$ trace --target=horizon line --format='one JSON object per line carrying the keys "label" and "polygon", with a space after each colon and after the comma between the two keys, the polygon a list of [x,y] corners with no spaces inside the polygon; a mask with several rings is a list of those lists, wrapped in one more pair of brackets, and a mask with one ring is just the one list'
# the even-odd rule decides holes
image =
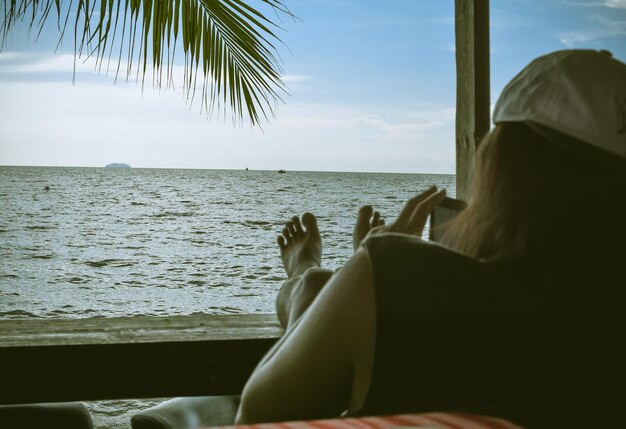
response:
{"label": "horizon line", "polygon": [[[375,174],[409,174],[432,175],[441,175],[456,176],[456,172],[452,173],[432,172],[423,172],[387,171],[366,171],[346,170],[342,171],[332,170],[289,170],[281,168],[273,169],[251,169],[247,167],[239,168],[213,168],[191,167],[137,167],[129,166],[129,168],[108,168],[108,170],[146,170],[150,169],[155,170],[203,170],[226,171],[277,172],[282,169],[286,172],[303,173],[352,173]],[[81,166],[59,165],[40,165],[6,164],[0,164],[0,168],[5,167],[38,168],[84,168],[105,169],[105,166]]]}

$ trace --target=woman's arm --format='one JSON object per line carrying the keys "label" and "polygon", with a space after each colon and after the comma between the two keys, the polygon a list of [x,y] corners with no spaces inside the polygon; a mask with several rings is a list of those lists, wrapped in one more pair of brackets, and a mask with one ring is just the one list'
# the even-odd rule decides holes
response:
{"label": "woman's arm", "polygon": [[369,259],[365,250],[360,250],[326,285],[311,306],[268,354],[255,370],[245,387],[237,417],[237,423],[267,422],[329,417],[338,417],[346,410],[360,407],[367,393],[373,360],[375,336],[375,301]]}

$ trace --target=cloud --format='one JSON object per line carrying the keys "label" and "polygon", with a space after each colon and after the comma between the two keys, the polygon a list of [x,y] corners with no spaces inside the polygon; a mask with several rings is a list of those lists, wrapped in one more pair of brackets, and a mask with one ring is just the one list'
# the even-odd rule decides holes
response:
{"label": "cloud", "polygon": [[585,7],[605,7],[613,9],[626,9],[626,0],[607,0],[585,1],[581,1],[565,0],[564,3],[576,6]]}
{"label": "cloud", "polygon": [[[59,72],[72,73],[76,66],[76,72],[85,73],[106,73],[107,69],[106,65],[107,61],[104,62],[101,68],[97,67],[95,58],[79,58],[75,59],[73,54],[36,53],[4,52],[0,52],[0,73],[11,74],[40,73],[50,73]],[[283,80],[287,83],[297,83],[312,80],[312,76],[302,75],[292,75],[288,74],[283,76]],[[172,69],[175,76],[181,76],[184,72],[184,66],[180,65],[175,65]],[[109,65],[108,72],[113,74],[117,70],[118,64],[117,60],[112,60]],[[125,72],[128,64],[125,60],[120,63],[120,72]],[[151,74],[151,67],[148,67],[147,75]],[[138,64],[133,64],[134,69]]]}
{"label": "cloud", "polygon": [[595,40],[626,36],[626,20],[617,20],[605,17],[606,16],[596,16],[591,18],[595,21],[595,25],[587,29],[562,33],[558,35],[560,41],[565,45],[570,48],[578,45],[587,43]]}
{"label": "cloud", "polygon": [[26,57],[29,55],[24,53],[18,52],[13,52],[7,51],[9,52],[0,52],[0,62],[9,60],[13,60]]}
{"label": "cloud", "polygon": [[[97,83],[103,87],[110,89],[118,85],[140,94],[146,90],[161,93],[170,92],[176,94],[180,104],[207,113],[201,102],[203,85],[201,76],[198,77],[197,85],[188,93],[188,82],[185,78],[185,65],[174,65],[170,67],[171,75],[169,77],[165,66],[158,75],[153,73],[154,69],[148,65],[144,79],[137,74],[138,64],[134,63],[131,73],[127,75],[128,63],[124,61],[120,62],[118,75],[118,60],[112,60],[107,69],[107,61],[100,67],[95,58],[76,58],[71,53],[56,54],[49,52],[24,54],[12,52],[5,52],[0,58],[0,81],[7,82],[28,82],[32,84],[54,82],[65,84],[72,82],[74,77],[79,86]],[[292,81],[297,82],[306,80],[307,76],[291,76]],[[207,96],[211,96],[209,87]]]}
{"label": "cloud", "polygon": [[410,109],[400,109],[359,105],[341,106],[325,104],[299,104],[293,103],[283,107],[276,121],[269,125],[268,130],[283,129],[289,129],[300,135],[310,135],[333,134],[350,136],[349,139],[355,139],[364,144],[382,145],[381,147],[394,147],[419,144],[430,140],[436,134],[443,130],[454,130],[455,106],[435,106],[425,105]]}
{"label": "cloud", "polygon": [[[65,83],[71,81],[74,75],[81,85],[86,80],[109,81],[113,86],[114,78],[117,83],[129,82],[142,84],[143,89],[155,88],[161,90],[177,92],[181,89],[186,88],[185,65],[173,65],[170,69],[172,75],[168,77],[168,70],[165,66],[158,75],[153,73],[154,69],[149,64],[144,78],[137,74],[137,70],[141,68],[134,62],[131,73],[127,76],[128,61],[122,61],[119,65],[119,74],[117,60],[112,59],[107,69],[106,59],[100,68],[95,58],[75,58],[72,53],[56,54],[50,52],[25,54],[14,52],[0,53],[0,81],[11,81],[47,82],[54,81]],[[303,88],[301,84],[314,79],[310,75],[283,75],[284,82],[301,92]],[[200,100],[202,96],[202,78],[199,74],[195,91],[195,99]],[[210,95],[210,87],[207,94]]]}
{"label": "cloud", "polygon": [[[421,105],[406,109],[377,105],[363,105],[357,104],[343,105],[320,103],[289,103],[279,111],[278,118],[267,127],[265,133],[269,137],[268,146],[278,148],[277,152],[284,152],[285,166],[305,160],[315,169],[328,170],[430,172],[450,173],[454,171],[455,159],[454,131],[455,107],[443,105]],[[297,154],[292,160],[293,146],[286,142],[298,142]]]}
{"label": "cloud", "polygon": [[[30,53],[5,52],[0,54],[0,75],[39,75],[64,73],[70,75],[74,73],[97,74],[105,75],[108,71],[109,75],[114,75],[117,69],[117,61],[112,60],[107,71],[107,60],[99,67],[100,62],[96,62],[95,58],[75,58],[73,54],[64,53],[62,54],[55,54],[51,52]],[[123,62],[120,65],[120,74],[125,73],[127,63]]]}
{"label": "cloud", "polygon": [[311,76],[299,75],[284,75],[283,77],[283,81],[288,84],[291,83],[298,83],[311,80],[312,78]]}
{"label": "cloud", "polygon": [[291,102],[280,107],[276,118],[263,129],[233,128],[228,120],[224,123],[207,120],[203,115],[195,114],[182,102],[181,95],[171,91],[161,94],[155,91],[145,91],[142,96],[134,85],[113,85],[109,83],[88,81],[73,86],[68,82],[20,83],[0,82],[0,150],[4,163],[19,164],[86,165],[103,165],[113,159],[122,159],[134,166],[153,167],[218,168],[237,168],[248,165],[252,168],[271,169],[282,168],[313,170],[435,172],[449,173],[454,171],[454,105],[421,104],[406,108],[381,105]]}
{"label": "cloud", "polygon": [[604,5],[610,8],[613,8],[626,9],[626,0],[606,0],[602,2],[604,3]]}
{"label": "cloud", "polygon": [[[18,59],[22,61],[12,61],[8,64],[0,64],[0,74],[19,74],[42,73],[67,72],[71,73],[74,69],[74,56],[69,54],[51,55],[36,55],[32,54],[27,56],[15,56],[9,55],[7,59]],[[76,61],[76,71],[84,71],[93,72],[93,66],[88,66],[80,61]]]}

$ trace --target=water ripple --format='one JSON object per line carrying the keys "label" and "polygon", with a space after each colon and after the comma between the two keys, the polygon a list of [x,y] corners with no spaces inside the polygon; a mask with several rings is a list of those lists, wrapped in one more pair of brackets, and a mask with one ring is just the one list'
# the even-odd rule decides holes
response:
{"label": "water ripple", "polygon": [[[0,167],[0,232],[2,239],[0,254],[0,318],[125,316],[203,313],[218,314],[273,311],[275,294],[285,277],[275,239],[289,218],[309,210],[316,214],[323,234],[325,268],[336,269],[352,255],[350,232],[359,206],[370,203],[388,219],[394,216],[409,197],[432,184],[454,190],[454,176],[430,175],[291,172],[287,175],[258,171],[182,170],[136,169],[121,172],[95,168]],[[48,192],[42,191],[45,184],[52,189]]]}
{"label": "water ripple", "polygon": [[97,268],[109,266],[121,268],[119,267],[128,267],[136,265],[136,263],[132,261],[116,259],[105,259],[97,261],[85,261],[84,264],[91,267]]}

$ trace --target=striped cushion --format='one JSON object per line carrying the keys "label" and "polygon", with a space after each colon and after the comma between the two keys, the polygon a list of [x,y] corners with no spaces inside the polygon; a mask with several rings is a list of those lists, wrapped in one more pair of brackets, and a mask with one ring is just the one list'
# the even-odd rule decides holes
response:
{"label": "striped cushion", "polygon": [[521,429],[521,427],[504,420],[496,418],[476,415],[472,415],[445,413],[424,413],[422,414],[410,414],[376,417],[352,418],[321,420],[302,421],[246,425],[232,426],[222,426],[222,428],[255,429],[382,429],[403,428],[462,429]]}

